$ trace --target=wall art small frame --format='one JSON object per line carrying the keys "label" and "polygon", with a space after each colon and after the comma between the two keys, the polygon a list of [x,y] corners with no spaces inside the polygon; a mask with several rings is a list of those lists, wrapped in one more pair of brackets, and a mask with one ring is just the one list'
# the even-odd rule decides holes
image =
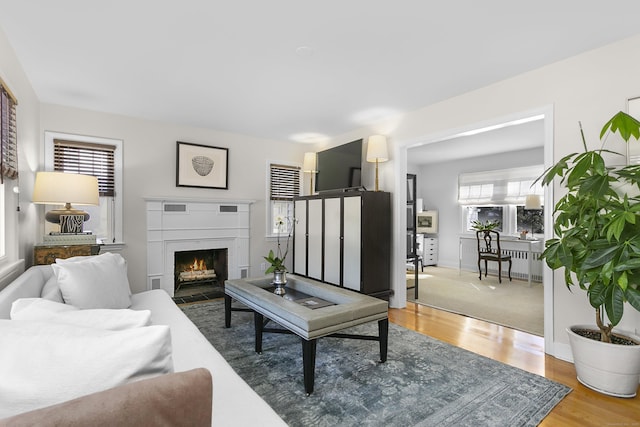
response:
{"label": "wall art small frame", "polygon": [[176,187],[192,187],[218,189],[228,189],[228,148],[210,146],[185,142],[177,141],[176,170]]}

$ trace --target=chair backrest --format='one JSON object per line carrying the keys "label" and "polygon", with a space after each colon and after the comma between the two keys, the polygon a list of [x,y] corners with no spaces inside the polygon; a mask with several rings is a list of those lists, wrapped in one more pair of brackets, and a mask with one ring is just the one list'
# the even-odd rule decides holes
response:
{"label": "chair backrest", "polygon": [[499,255],[501,254],[500,241],[500,233],[494,230],[477,230],[476,235],[478,247],[478,254],[487,253],[491,253]]}

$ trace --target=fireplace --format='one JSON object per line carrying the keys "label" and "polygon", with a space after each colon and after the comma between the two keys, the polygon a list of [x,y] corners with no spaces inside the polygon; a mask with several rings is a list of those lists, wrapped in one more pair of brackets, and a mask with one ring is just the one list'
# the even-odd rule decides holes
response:
{"label": "fireplace", "polygon": [[[182,252],[215,251],[209,260],[205,259],[206,269],[216,272],[199,273],[183,274],[183,283],[179,287],[191,286],[192,279],[199,275],[208,276],[205,280],[211,280],[214,273],[217,284],[222,286],[225,279],[247,278],[250,270],[249,257],[249,239],[250,233],[249,208],[252,202],[248,200],[215,200],[146,198],[147,226],[147,289],[164,289],[171,297],[175,296],[177,278],[175,268],[177,257]],[[177,262],[194,265],[193,252],[186,260]]]}
{"label": "fireplace", "polygon": [[174,290],[176,292],[182,288],[192,286],[215,285],[221,288],[228,277],[228,272],[227,259],[228,249],[223,249],[204,249],[180,251],[174,252]]}

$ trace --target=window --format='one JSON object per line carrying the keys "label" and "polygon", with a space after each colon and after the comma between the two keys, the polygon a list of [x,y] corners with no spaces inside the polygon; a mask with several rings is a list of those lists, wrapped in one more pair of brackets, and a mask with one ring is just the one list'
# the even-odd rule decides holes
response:
{"label": "window", "polygon": [[[70,173],[81,173],[98,177],[100,206],[83,206],[83,210],[87,211],[91,217],[85,224],[85,229],[91,231],[105,243],[123,242],[122,226],[122,141],[104,138],[100,138],[50,132],[45,132],[45,169]],[[46,227],[53,227],[49,223]]]}
{"label": "window", "polygon": [[17,128],[16,125],[16,103],[15,99],[5,87],[0,79],[0,129],[1,145],[0,168],[0,183],[4,183],[4,178],[16,179],[18,176]]}
{"label": "window", "polygon": [[533,186],[534,181],[543,173],[544,169],[543,165],[535,165],[535,166],[460,174],[458,180],[458,200],[461,205],[482,205],[523,204],[527,195],[532,194],[544,195],[544,191],[540,182]]}
{"label": "window", "polygon": [[496,230],[502,232],[505,228],[503,212],[503,206],[467,206],[466,209],[467,213],[466,218],[466,231],[470,231],[474,230],[471,224],[475,221],[479,221],[483,223],[490,221],[500,221],[500,226],[496,228]]}
{"label": "window", "polygon": [[[300,195],[301,183],[301,168],[296,166],[277,164],[269,164],[269,190],[270,210],[268,214],[268,224],[267,231],[269,235],[286,234],[292,232],[292,221],[286,219],[293,219],[293,198]],[[280,224],[279,218],[285,220]]]}
{"label": "window", "polygon": [[524,206],[517,206],[516,221],[516,231],[519,233],[523,231],[526,231],[533,234],[544,234],[544,207],[541,209],[525,209]]}
{"label": "window", "polygon": [[[17,206],[9,196],[13,194],[14,184],[10,184],[8,180],[18,179],[18,156],[16,111],[17,101],[4,82],[0,78],[0,257],[3,263],[7,261],[5,256],[9,256],[12,260],[17,259],[17,218],[11,214]],[[12,245],[7,244],[13,241]]]}

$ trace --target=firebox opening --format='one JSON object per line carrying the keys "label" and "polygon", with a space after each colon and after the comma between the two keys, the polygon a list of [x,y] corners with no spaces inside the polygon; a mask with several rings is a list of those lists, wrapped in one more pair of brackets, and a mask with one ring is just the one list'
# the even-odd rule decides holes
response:
{"label": "firebox opening", "polygon": [[227,254],[229,250],[225,249],[206,249],[182,251],[175,252],[174,257],[174,288],[175,292],[193,287],[197,287],[201,288],[210,286],[222,289],[228,276]]}

